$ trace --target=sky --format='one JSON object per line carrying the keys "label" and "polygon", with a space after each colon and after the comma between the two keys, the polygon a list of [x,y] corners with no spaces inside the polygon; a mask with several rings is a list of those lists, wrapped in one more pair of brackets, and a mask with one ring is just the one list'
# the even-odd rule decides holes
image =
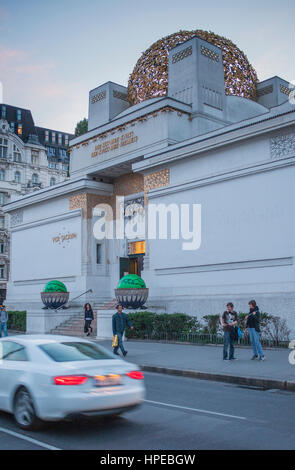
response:
{"label": "sky", "polygon": [[229,38],[245,53],[257,72],[260,81],[275,75],[290,81],[295,80],[294,35],[295,2],[287,0],[180,0],[13,0],[0,0],[0,96],[3,88],[3,102],[31,110],[36,125],[73,133],[77,122],[88,115],[88,94],[90,90],[110,80],[117,83],[127,86],[129,76],[141,54],[156,40],[180,30],[205,29]]}

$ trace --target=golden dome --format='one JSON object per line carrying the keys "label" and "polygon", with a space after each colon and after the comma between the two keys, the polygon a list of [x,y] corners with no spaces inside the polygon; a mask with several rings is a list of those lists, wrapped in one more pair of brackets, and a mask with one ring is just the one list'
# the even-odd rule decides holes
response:
{"label": "golden dome", "polygon": [[227,95],[236,95],[251,99],[256,101],[256,89],[258,80],[256,72],[249,62],[245,54],[231,41],[226,38],[207,31],[199,30],[192,31],[180,31],[165,37],[159,40],[153,44],[145,51],[137,62],[129,78],[128,85],[128,99],[131,105],[138,103],[151,98],[165,96],[167,92],[168,82],[168,51],[172,48],[196,36],[200,37],[208,42],[220,47],[222,49],[225,80],[225,91]]}

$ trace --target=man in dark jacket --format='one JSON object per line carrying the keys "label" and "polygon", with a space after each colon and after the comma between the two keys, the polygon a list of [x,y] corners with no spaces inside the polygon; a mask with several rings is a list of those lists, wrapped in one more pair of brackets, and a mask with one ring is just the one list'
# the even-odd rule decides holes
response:
{"label": "man in dark jacket", "polygon": [[[238,324],[238,319],[237,314],[234,310],[234,305],[230,301],[227,305],[227,309],[221,317],[220,322],[223,328],[224,332],[224,341],[223,356],[223,360],[235,360],[234,353],[234,343],[235,339],[234,330]],[[228,356],[228,348],[229,350],[229,359]]]}
{"label": "man in dark jacket", "polygon": [[113,349],[114,354],[119,355],[118,350],[119,346],[121,350],[124,357],[127,355],[127,351],[124,349],[123,342],[122,338],[127,324],[132,330],[133,328],[131,321],[128,319],[128,315],[122,312],[122,305],[118,304],[116,307],[118,312],[114,314],[112,318],[112,323],[113,335],[117,335],[118,337],[118,345]]}

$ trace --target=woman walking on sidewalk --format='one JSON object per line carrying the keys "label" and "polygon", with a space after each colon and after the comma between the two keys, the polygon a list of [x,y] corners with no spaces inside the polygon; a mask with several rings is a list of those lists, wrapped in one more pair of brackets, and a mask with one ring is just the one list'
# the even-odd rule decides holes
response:
{"label": "woman walking on sidewalk", "polygon": [[252,360],[259,358],[260,361],[266,360],[264,354],[260,340],[260,312],[255,300],[251,300],[249,303],[250,310],[249,314],[246,318],[246,325],[249,329],[249,334],[250,340],[254,355],[253,354]]}
{"label": "woman walking on sidewalk", "polygon": [[8,314],[4,305],[2,305],[0,309],[0,337],[2,337],[2,328],[3,330],[4,336],[8,336],[7,330]]}
{"label": "woman walking on sidewalk", "polygon": [[90,331],[92,333],[93,329],[92,331],[91,323],[94,318],[93,311],[91,305],[88,303],[86,303],[84,307],[85,316],[84,333],[88,336],[90,335]]}

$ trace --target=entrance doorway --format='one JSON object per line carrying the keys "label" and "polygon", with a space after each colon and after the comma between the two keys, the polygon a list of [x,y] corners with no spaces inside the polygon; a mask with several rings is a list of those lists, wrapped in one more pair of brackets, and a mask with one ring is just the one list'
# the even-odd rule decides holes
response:
{"label": "entrance doorway", "polygon": [[120,279],[127,274],[135,274],[141,277],[141,273],[143,270],[143,263],[145,252],[145,241],[138,241],[134,242],[128,242],[128,257],[124,257],[120,258],[120,264],[119,268],[120,272]]}

